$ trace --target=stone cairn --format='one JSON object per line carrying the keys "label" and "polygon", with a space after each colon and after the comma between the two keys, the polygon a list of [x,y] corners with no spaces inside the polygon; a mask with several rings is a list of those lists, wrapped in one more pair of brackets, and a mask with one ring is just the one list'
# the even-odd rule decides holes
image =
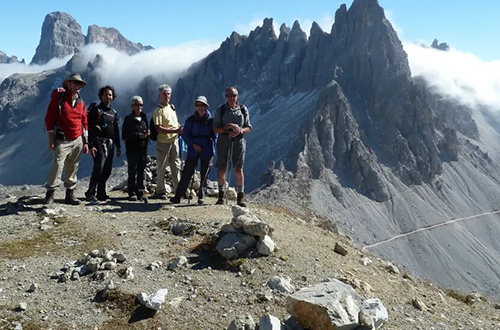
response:
{"label": "stone cairn", "polygon": [[251,213],[249,209],[236,206],[232,206],[233,217],[231,222],[222,226],[219,240],[216,246],[216,248],[220,255],[227,260],[241,258],[259,256],[259,255],[268,256],[275,250],[275,244],[271,238],[274,229]]}
{"label": "stone cairn", "polygon": [[124,254],[107,248],[104,248],[100,250],[94,250],[87,254],[77,261],[70,263],[66,263],[59,272],[52,276],[52,278],[56,279],[60,282],[66,282],[69,280],[77,280],[82,276],[91,275],[93,279],[100,280],[106,279],[109,275],[104,271],[112,270],[116,268],[119,263],[124,263],[127,259]]}

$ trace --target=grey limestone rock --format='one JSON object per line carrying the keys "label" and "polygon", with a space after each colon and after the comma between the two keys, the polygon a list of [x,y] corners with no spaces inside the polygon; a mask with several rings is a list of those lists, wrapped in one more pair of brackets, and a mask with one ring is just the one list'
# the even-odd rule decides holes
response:
{"label": "grey limestone rock", "polygon": [[52,13],[47,14],[43,23],[40,41],[33,58],[30,64],[44,64],[53,58],[62,58],[68,55],[74,54],[76,48],[82,47],[85,43],[84,36],[81,30],[81,26],[76,21],[73,17],[66,13],[62,12],[52,12]]}
{"label": "grey limestone rock", "polygon": [[134,43],[130,41],[121,34],[117,29],[113,28],[100,27],[96,25],[91,25],[88,29],[87,34],[85,37],[85,44],[98,43],[102,43],[119,51],[132,55],[144,50],[153,49],[149,46],[144,46],[140,43]]}

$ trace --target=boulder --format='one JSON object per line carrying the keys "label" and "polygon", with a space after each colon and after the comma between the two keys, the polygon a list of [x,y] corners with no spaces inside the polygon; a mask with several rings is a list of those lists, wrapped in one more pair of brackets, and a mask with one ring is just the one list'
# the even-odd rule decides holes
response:
{"label": "boulder", "polygon": [[223,257],[227,260],[245,256],[246,252],[252,247],[255,246],[256,240],[253,236],[245,234],[239,233],[229,233],[224,235],[217,244],[216,248],[219,253]]}
{"label": "boulder", "polygon": [[287,311],[294,316],[300,325],[305,328],[317,330],[346,329],[345,330],[357,329],[358,325],[358,315],[361,308],[362,298],[352,287],[337,280],[332,281],[319,284],[308,288],[304,288],[288,297],[287,304]]}

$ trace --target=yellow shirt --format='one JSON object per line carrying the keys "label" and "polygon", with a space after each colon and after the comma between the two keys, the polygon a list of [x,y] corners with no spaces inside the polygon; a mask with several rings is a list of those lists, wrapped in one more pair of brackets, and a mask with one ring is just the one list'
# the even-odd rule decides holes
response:
{"label": "yellow shirt", "polygon": [[[166,106],[158,105],[155,109],[153,113],[153,121],[156,126],[160,125],[166,128],[171,129],[178,129],[178,121],[176,113],[169,104]],[[177,139],[178,133],[163,133],[158,131],[157,141],[163,143],[172,143]]]}

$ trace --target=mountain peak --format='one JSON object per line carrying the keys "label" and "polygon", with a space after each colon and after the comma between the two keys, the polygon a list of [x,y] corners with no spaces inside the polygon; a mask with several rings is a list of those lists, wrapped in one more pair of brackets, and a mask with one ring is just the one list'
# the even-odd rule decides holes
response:
{"label": "mountain peak", "polygon": [[44,64],[54,57],[61,58],[74,53],[74,49],[83,46],[85,42],[83,33],[81,31],[81,27],[71,15],[58,11],[47,14],[42,26],[40,41],[33,58],[30,64]]}

